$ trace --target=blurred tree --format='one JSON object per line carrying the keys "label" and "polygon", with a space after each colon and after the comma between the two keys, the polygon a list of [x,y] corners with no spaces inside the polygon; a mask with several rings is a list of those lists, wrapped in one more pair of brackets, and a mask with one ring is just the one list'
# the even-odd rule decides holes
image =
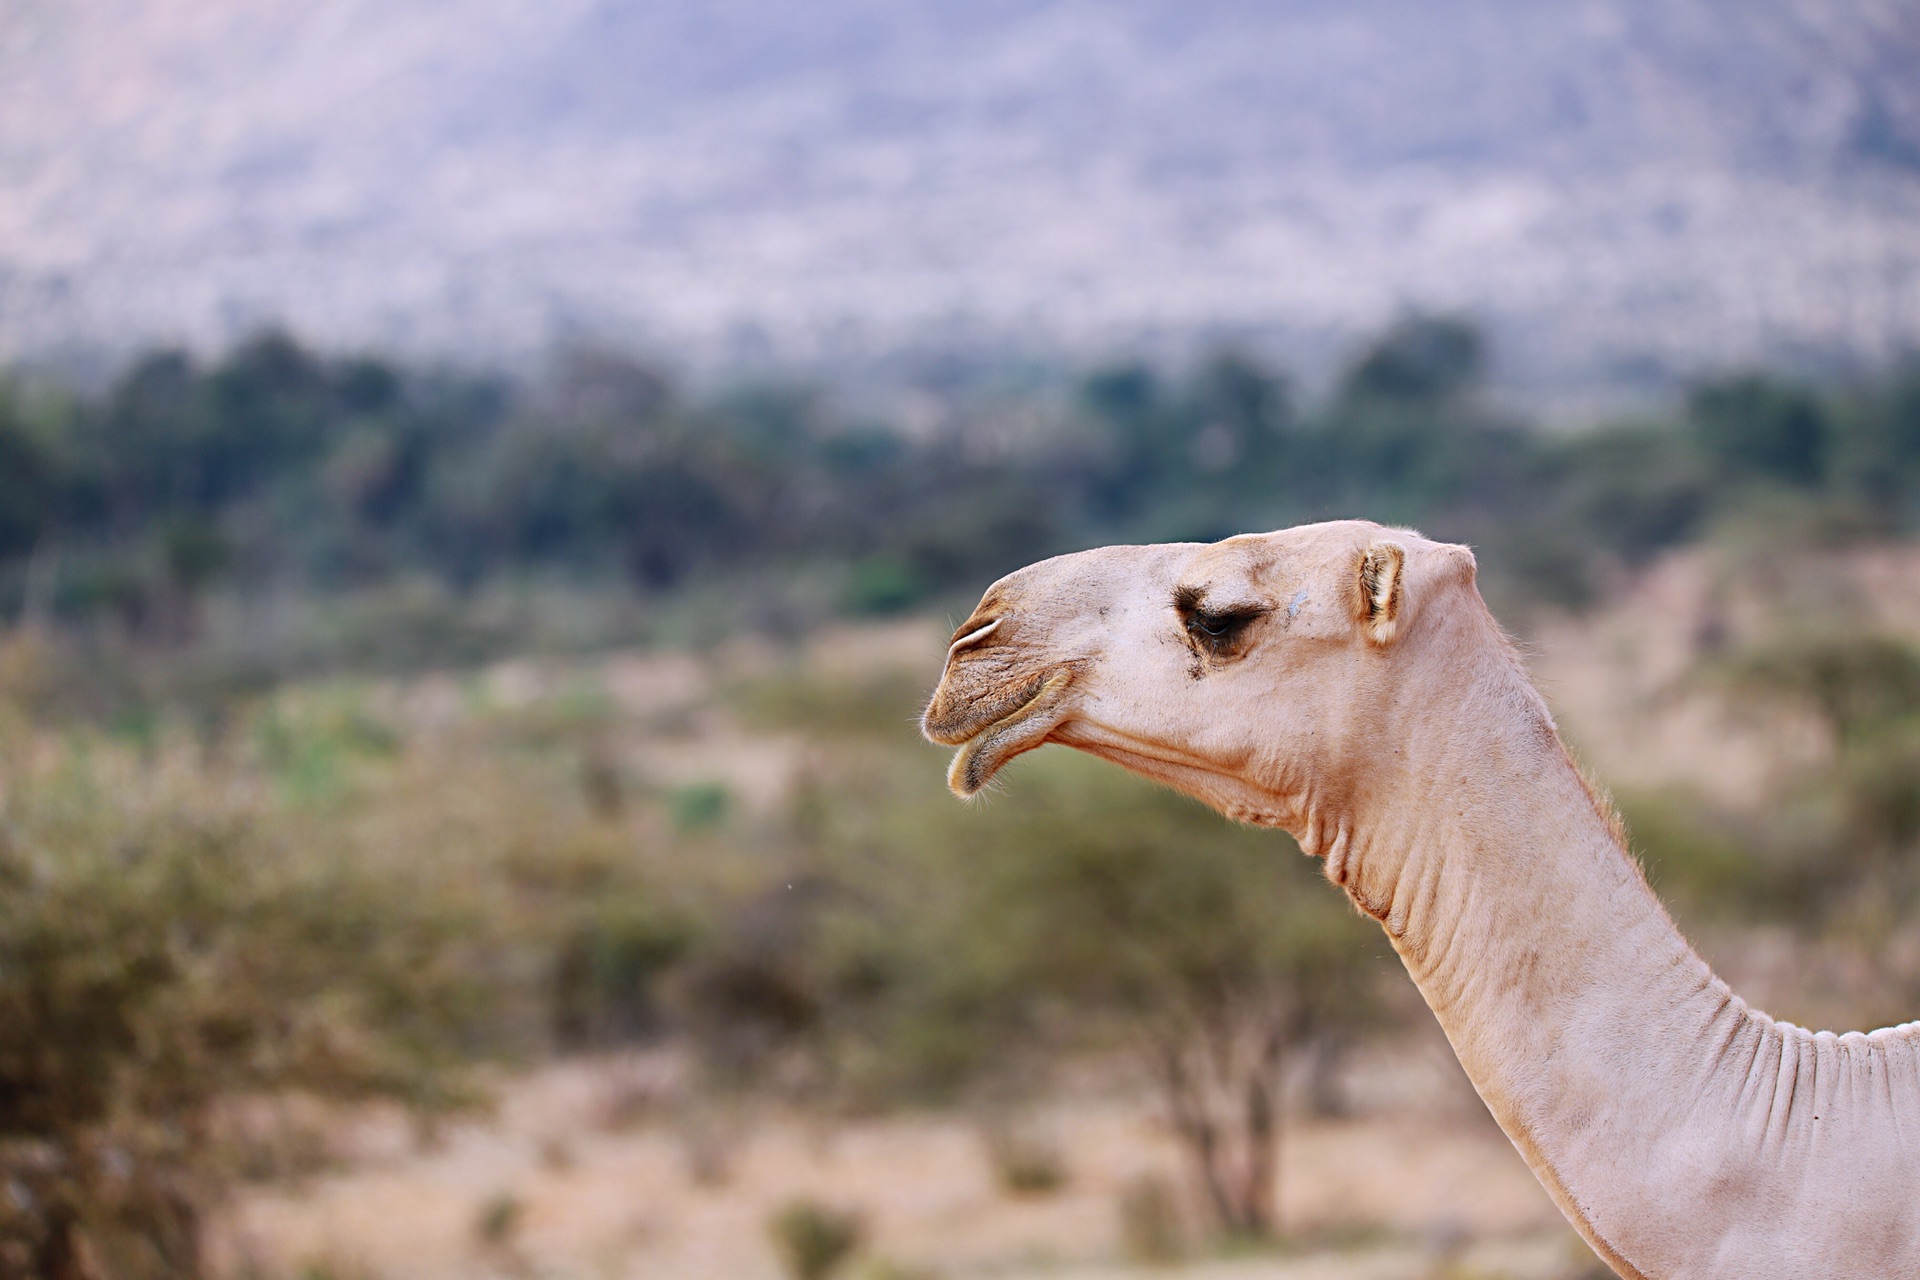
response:
{"label": "blurred tree", "polygon": [[1023,866],[1005,868],[998,910],[1027,916],[1021,977],[1039,991],[1123,1016],[1219,1226],[1230,1234],[1267,1235],[1275,1230],[1282,1083],[1287,1066],[1319,1042],[1347,1035],[1377,1013],[1371,937],[1330,894],[1284,884],[1272,865],[1285,853],[1194,834],[1212,824],[1195,811],[1177,835],[1163,819],[1144,832],[1136,821],[1061,833]]}
{"label": "blurred tree", "polygon": [[375,415],[390,412],[399,405],[403,392],[402,373],[388,362],[374,356],[349,357],[336,368],[334,377],[339,405],[346,413],[354,415]]}
{"label": "blurred tree", "polygon": [[1282,1080],[1288,1067],[1360,1032],[1382,1009],[1377,937],[1279,836],[1234,826],[1199,806],[1077,756],[1042,754],[995,808],[957,810],[943,793],[905,801],[915,791],[896,779],[857,812],[830,807],[827,846],[848,845],[837,874],[850,886],[824,931],[829,1023],[873,1044],[893,1072],[915,1063],[938,1086],[979,1071],[1019,1077],[1066,1037],[1080,1044],[1122,1042],[1151,1081],[1188,1155],[1199,1192],[1222,1231],[1266,1235],[1275,1225]]}
{"label": "blurred tree", "polygon": [[1857,865],[1874,857],[1891,858],[1910,853],[1920,844],[1920,720],[1911,717],[1890,723],[1869,741],[1859,743],[1842,759],[1837,782],[1842,804],[1842,836],[1858,854],[1840,863]]}
{"label": "blurred tree", "polygon": [[[329,368],[284,333],[269,331],[244,342],[211,371],[206,381],[208,412],[202,437],[191,442],[191,474],[185,499],[212,508],[249,492],[279,472],[305,466],[320,455],[328,444],[329,428],[342,414]],[[356,379],[356,388],[365,396],[365,373]]]}
{"label": "blurred tree", "polygon": [[1920,520],[1920,357],[1910,357],[1884,379],[1860,388],[1848,400],[1836,434],[1834,472],[1899,527],[1911,530]]}
{"label": "blurred tree", "polygon": [[[1796,800],[1818,817],[1785,852],[1785,878],[1795,890],[1790,917],[1803,924],[1818,923],[1828,909],[1861,893],[1873,895],[1883,908],[1905,909],[1920,887],[1910,855],[1920,841],[1920,651],[1902,637],[1860,631],[1789,635],[1737,651],[1716,663],[1746,696],[1796,705],[1815,714],[1831,734],[1836,750],[1830,764],[1802,779]],[[1760,878],[1781,878],[1778,868],[1755,868]]]}
{"label": "blurred tree", "polygon": [[45,534],[52,511],[56,478],[47,448],[30,427],[9,386],[0,381],[0,562],[32,550]]}
{"label": "blurred tree", "polygon": [[828,1008],[817,928],[822,897],[835,889],[819,877],[796,872],[730,904],[702,947],[689,955],[675,977],[670,995],[679,1027],[689,1035],[711,1079],[724,1088],[735,1089],[768,1080],[780,1067],[813,1057],[803,1066],[816,1067]]}
{"label": "blurred tree", "polygon": [[[1920,366],[1903,365],[1849,387],[1817,391],[1759,373],[1702,382],[1679,415],[1563,436],[1526,429],[1486,395],[1488,343],[1461,317],[1412,315],[1361,347],[1322,404],[1296,412],[1285,377],[1242,351],[1218,350],[1172,377],[1137,359],[1097,367],[1068,388],[1064,406],[1033,389],[1017,407],[1033,429],[984,440],[957,428],[922,436],[845,409],[812,384],[759,381],[690,398],[657,366],[599,347],[563,351],[543,378],[526,384],[310,351],[283,333],[260,333],[209,364],[166,349],[138,358],[106,390],[47,416],[11,396],[0,410],[0,606],[14,611],[29,592],[24,560],[39,546],[60,573],[34,578],[62,618],[116,617],[138,634],[181,636],[201,594],[357,590],[426,577],[460,610],[473,587],[532,575],[628,584],[644,594],[680,591],[706,573],[813,573],[840,587],[832,602],[860,613],[910,608],[1049,554],[1092,542],[1215,536],[1356,512],[1476,543],[1490,582],[1568,606],[1591,600],[1603,565],[1632,564],[1768,502],[1797,502],[1854,531],[1920,527]],[[960,421],[983,406],[952,404],[945,416]]]}
{"label": "blurred tree", "polygon": [[1667,423],[1622,423],[1566,436],[1531,436],[1517,444],[1501,485],[1465,519],[1458,510],[1448,511],[1446,534],[1471,540],[1487,564],[1489,584],[1518,584],[1526,598],[1579,609],[1595,600],[1605,569],[1642,566],[1654,556],[1695,536],[1707,518],[1713,493],[1711,477],[1682,434]]}
{"label": "blurred tree", "polygon": [[189,501],[199,487],[195,476],[196,452],[209,432],[209,412],[199,372],[186,354],[178,351],[157,351],[141,359],[117,380],[83,444],[85,472],[100,496],[100,515],[113,531],[124,536],[174,504]]}
{"label": "blurred tree", "polygon": [[1827,478],[1833,430],[1819,401],[1806,389],[1758,373],[1701,383],[1689,396],[1686,414],[1696,439],[1725,475],[1732,477],[1756,477],[1807,488]]}
{"label": "blurred tree", "polygon": [[600,1049],[652,1040],[665,1032],[670,1022],[660,999],[661,980],[695,948],[700,936],[699,924],[690,918],[621,896],[593,903],[558,943],[552,978],[551,1010],[553,1043],[563,1050]]}
{"label": "blurred tree", "polygon": [[1485,339],[1475,325],[1460,317],[1414,316],[1401,320],[1379,337],[1346,372],[1337,394],[1348,405],[1371,401],[1432,406],[1444,405],[1476,390],[1485,378],[1487,358]]}
{"label": "blurred tree", "polygon": [[1580,537],[1589,538],[1630,565],[1642,564],[1657,552],[1685,541],[1698,530],[1708,508],[1710,482],[1678,433],[1661,424],[1628,423],[1569,437],[1551,449],[1548,482],[1559,499],[1551,510],[1554,520]]}
{"label": "blurred tree", "polygon": [[1154,489],[1171,487],[1193,470],[1186,423],[1169,403],[1159,376],[1145,363],[1134,361],[1096,370],[1084,379],[1079,390],[1080,409],[1102,434],[1096,484],[1091,495],[1097,517],[1113,519],[1139,515]]}
{"label": "blurred tree", "polygon": [[1391,521],[1406,521],[1469,499],[1496,510],[1513,497],[1514,479],[1531,441],[1513,425],[1488,411],[1481,396],[1486,372],[1485,343],[1477,328],[1460,318],[1415,316],[1397,323],[1360,354],[1342,377],[1321,425],[1318,467],[1327,488]]}
{"label": "blurred tree", "polygon": [[1847,746],[1890,722],[1920,714],[1920,654],[1904,638],[1861,631],[1794,636],[1756,646],[1726,659],[1725,666],[1738,688],[1758,696],[1798,701],[1818,715],[1839,745]]}
{"label": "blurred tree", "polygon": [[686,455],[662,460],[627,477],[615,502],[615,520],[630,573],[644,586],[657,590],[674,587],[697,567],[720,561],[757,544],[765,548],[750,501],[753,477],[727,474],[725,466],[709,466],[706,459]]}
{"label": "blurred tree", "polygon": [[624,353],[601,347],[578,347],[565,350],[558,359],[546,394],[546,410],[563,421],[607,427],[636,427],[660,423],[677,411],[678,397],[673,382],[664,371]]}
{"label": "blurred tree", "polygon": [[1188,393],[1193,403],[1193,416],[1198,425],[1189,447],[1192,467],[1204,473],[1231,473],[1242,488],[1272,485],[1279,479],[1279,469],[1285,460],[1289,435],[1296,427],[1291,393],[1287,381],[1245,354],[1225,349],[1208,358],[1192,378]]}

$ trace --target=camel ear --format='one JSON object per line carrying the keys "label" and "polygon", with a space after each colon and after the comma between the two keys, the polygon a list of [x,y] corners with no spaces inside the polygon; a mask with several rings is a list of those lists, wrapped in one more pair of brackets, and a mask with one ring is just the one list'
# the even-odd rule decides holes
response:
{"label": "camel ear", "polygon": [[1382,540],[1370,545],[1360,558],[1356,584],[1356,615],[1367,638],[1374,644],[1383,647],[1392,643],[1398,631],[1404,596],[1402,585],[1406,551],[1399,543]]}

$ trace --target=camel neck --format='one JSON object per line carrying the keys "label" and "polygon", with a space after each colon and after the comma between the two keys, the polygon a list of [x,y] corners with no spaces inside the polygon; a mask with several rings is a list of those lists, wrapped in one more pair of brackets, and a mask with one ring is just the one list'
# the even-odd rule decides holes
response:
{"label": "camel neck", "polygon": [[[1492,1114],[1588,1242],[1623,1276],[1920,1275],[1920,1059],[1913,1027],[1839,1037],[1811,1034],[1747,1008],[1692,950],[1645,883],[1604,807],[1594,801],[1519,665],[1488,622],[1471,661],[1435,665],[1435,686],[1396,694],[1407,742],[1439,742],[1440,750],[1369,782],[1370,807],[1311,816],[1303,846],[1328,858],[1328,875],[1382,923]],[[1835,1256],[1858,1259],[1858,1270],[1834,1271]]]}

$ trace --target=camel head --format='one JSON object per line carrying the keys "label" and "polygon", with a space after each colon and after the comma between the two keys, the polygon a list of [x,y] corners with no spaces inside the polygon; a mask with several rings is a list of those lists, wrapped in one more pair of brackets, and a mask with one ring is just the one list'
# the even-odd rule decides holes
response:
{"label": "camel head", "polygon": [[1375,762],[1398,725],[1396,694],[1406,691],[1407,668],[1435,661],[1440,650],[1420,641],[1449,611],[1486,613],[1473,587],[1474,561],[1468,550],[1366,522],[1342,521],[1227,539],[1217,543],[1105,547],[1042,561],[995,582],[952,639],[941,680],[922,718],[923,733],[936,743],[957,747],[948,782],[961,797],[974,796],[1012,757],[1050,742],[1081,749],[1192,795],[1236,819],[1297,830],[1304,797],[1338,786]]}

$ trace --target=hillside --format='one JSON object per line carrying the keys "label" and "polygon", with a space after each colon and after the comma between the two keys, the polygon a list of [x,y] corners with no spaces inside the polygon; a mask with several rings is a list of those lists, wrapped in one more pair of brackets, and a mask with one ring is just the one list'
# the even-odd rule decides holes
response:
{"label": "hillside", "polygon": [[1675,369],[1781,352],[1804,359],[1878,354],[1920,338],[1920,13],[1901,3],[1597,0],[1567,11],[1502,0],[1284,5],[825,1],[789,11],[748,4],[363,0],[299,7],[258,0],[126,0],[100,5],[0,2],[0,358],[125,347],[157,336],[213,344],[272,319],[326,342],[448,352],[528,353],[582,332],[650,343],[700,361],[874,362],[935,348],[977,352],[1190,343],[1229,330],[1312,362],[1409,303],[1484,313],[1522,381],[1554,387],[1659,383]]}

